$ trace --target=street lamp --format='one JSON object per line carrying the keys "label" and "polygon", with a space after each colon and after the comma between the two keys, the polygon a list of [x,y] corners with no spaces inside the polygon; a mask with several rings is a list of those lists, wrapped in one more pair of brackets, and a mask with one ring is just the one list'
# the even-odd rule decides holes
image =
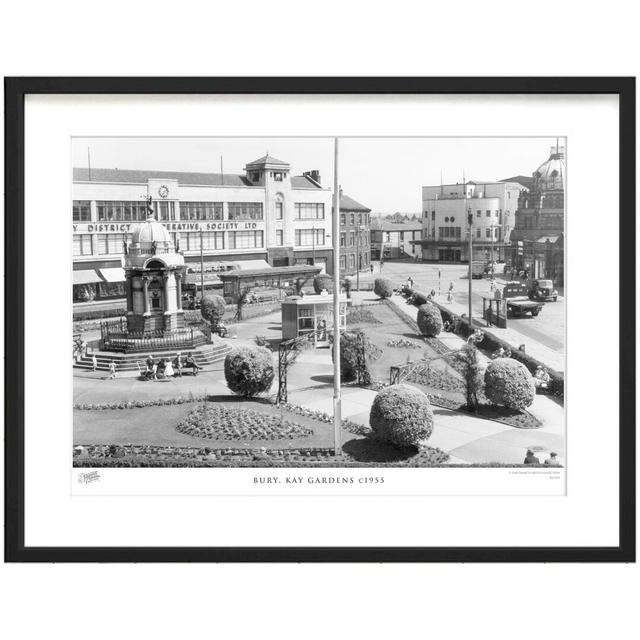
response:
{"label": "street lamp", "polygon": [[[471,334],[472,328],[472,280],[473,272],[472,274],[473,252],[473,216],[471,208],[469,206],[467,213],[468,213],[469,239],[469,256],[468,281],[468,306],[469,328]],[[466,199],[466,184],[465,186],[465,201]]]}

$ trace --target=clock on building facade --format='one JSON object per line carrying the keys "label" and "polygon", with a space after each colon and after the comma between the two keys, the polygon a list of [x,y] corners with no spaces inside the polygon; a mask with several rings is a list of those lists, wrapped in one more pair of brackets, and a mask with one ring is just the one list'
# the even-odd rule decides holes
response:
{"label": "clock on building facade", "polygon": [[160,197],[164,199],[168,197],[169,191],[168,187],[166,185],[162,185],[158,190],[158,193]]}

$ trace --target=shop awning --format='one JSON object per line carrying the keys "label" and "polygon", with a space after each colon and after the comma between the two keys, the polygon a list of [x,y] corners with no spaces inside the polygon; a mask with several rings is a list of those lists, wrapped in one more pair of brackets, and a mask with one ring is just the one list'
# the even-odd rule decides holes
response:
{"label": "shop awning", "polygon": [[95,270],[91,269],[92,270],[79,270],[73,271],[73,284],[76,285],[89,284],[93,283],[102,282],[102,280]]}
{"label": "shop awning", "polygon": [[112,283],[117,282],[121,282],[125,281],[125,273],[123,268],[119,267],[113,268],[106,268],[100,269],[100,272],[105,281]]}

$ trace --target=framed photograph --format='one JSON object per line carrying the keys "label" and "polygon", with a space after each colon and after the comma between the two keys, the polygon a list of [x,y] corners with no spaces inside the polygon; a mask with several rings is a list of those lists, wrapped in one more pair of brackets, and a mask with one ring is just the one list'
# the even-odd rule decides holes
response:
{"label": "framed photograph", "polygon": [[9,78],[5,80],[6,252],[6,559],[11,561],[420,562],[630,562],[635,560],[635,84],[633,78]]}

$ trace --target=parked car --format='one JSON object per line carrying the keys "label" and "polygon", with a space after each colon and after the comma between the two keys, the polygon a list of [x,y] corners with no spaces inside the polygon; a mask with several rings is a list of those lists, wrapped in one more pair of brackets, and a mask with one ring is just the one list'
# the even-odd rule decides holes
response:
{"label": "parked car", "polygon": [[552,280],[544,279],[546,280],[533,280],[529,294],[529,298],[533,300],[541,300],[545,301],[550,300],[557,302],[558,293],[555,288]]}

